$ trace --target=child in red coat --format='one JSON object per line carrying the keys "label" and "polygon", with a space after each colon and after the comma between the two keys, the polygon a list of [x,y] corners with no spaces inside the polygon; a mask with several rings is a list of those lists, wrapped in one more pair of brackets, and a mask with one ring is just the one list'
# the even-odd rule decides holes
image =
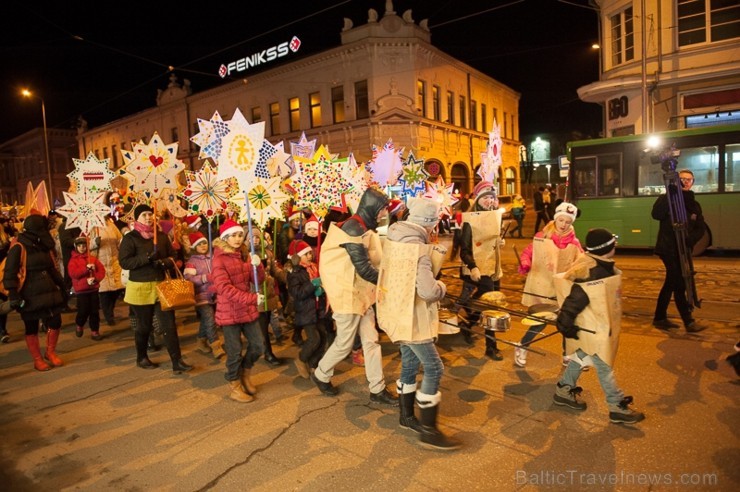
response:
{"label": "child in red coat", "polygon": [[85,324],[89,320],[92,340],[98,341],[102,339],[99,330],[100,325],[99,304],[99,292],[100,282],[105,276],[105,268],[98,258],[88,254],[86,237],[79,237],[74,240],[74,250],[68,264],[68,271],[72,281],[72,285],[77,297],[76,336],[82,338]]}

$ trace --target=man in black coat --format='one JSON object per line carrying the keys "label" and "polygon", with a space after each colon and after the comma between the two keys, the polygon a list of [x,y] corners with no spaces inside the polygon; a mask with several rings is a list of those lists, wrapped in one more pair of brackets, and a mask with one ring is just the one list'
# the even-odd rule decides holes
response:
{"label": "man in black coat", "polygon": [[[652,217],[660,222],[654,253],[659,256],[666,268],[666,276],[657,300],[653,323],[656,328],[663,329],[675,329],[680,326],[667,319],[667,309],[672,296],[680,314],[687,332],[698,332],[703,330],[707,327],[699,324],[692,318],[692,307],[687,300],[686,291],[686,285],[682,272],[681,264],[682,260],[679,256],[677,240],[672,224],[667,193],[658,197],[652,209]],[[683,199],[686,210],[687,223],[687,250],[690,254],[693,247],[702,237],[706,230],[706,225],[700,205],[691,189],[694,183],[694,176],[692,171],[685,169],[678,172],[682,187]]]}

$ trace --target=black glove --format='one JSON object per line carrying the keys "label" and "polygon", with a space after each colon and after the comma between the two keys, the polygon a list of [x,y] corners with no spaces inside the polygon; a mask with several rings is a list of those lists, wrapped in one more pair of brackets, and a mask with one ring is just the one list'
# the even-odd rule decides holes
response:
{"label": "black glove", "polygon": [[147,259],[149,263],[154,263],[154,262],[158,261],[156,252],[152,252],[147,254]]}
{"label": "black glove", "polygon": [[21,299],[14,299],[9,301],[9,305],[11,309],[19,311],[22,307],[24,303]]}
{"label": "black glove", "polygon": [[167,268],[164,261],[159,259],[155,260],[154,260],[152,264],[153,264],[154,268],[158,270],[166,270]]}
{"label": "black glove", "polygon": [[578,328],[574,325],[568,325],[562,322],[559,318],[556,325],[558,331],[563,334],[564,338],[569,338],[577,340],[579,339],[578,334]]}

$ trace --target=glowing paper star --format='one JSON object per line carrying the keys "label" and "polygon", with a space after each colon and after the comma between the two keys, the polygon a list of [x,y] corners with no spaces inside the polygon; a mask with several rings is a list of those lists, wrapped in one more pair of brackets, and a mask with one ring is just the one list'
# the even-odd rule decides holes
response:
{"label": "glowing paper star", "polygon": [[223,120],[217,110],[210,120],[198,119],[198,123],[200,132],[191,138],[191,141],[200,147],[199,157],[203,159],[209,157],[214,160],[217,160],[221,152],[222,144],[222,139],[229,131],[229,127]]}
{"label": "glowing paper star", "polygon": [[185,171],[187,183],[185,188],[180,194],[188,203],[188,209],[195,215],[203,214],[209,223],[223,210],[227,209],[227,201],[237,192],[237,186],[233,179],[220,180],[216,168],[211,166],[210,161],[205,161],[199,171]]}
{"label": "glowing paper star", "polygon": [[284,151],[284,142],[282,140],[275,145],[274,144],[275,152],[266,162],[266,166],[270,176],[275,177],[287,178],[294,172],[293,163],[290,155]]}
{"label": "glowing paper star", "polygon": [[350,183],[351,187],[344,194],[344,203],[342,208],[331,207],[342,212],[346,212],[346,206],[349,206],[353,212],[357,210],[361,197],[367,189],[372,178],[363,162],[358,164],[353,154],[350,153],[346,161],[341,167],[344,178]]}
{"label": "glowing paper star", "polygon": [[178,190],[174,189],[166,189],[158,199],[157,197],[157,210],[167,210],[175,217],[183,217],[188,214],[187,210],[182,207],[179,197]]}
{"label": "glowing paper star", "polygon": [[116,173],[109,169],[110,159],[98,160],[94,153],[90,151],[85,160],[72,159],[76,169],[67,175],[70,180],[75,184],[75,189],[78,191],[85,189],[95,192],[112,190],[110,181],[116,177]]}
{"label": "glowing paper star", "polygon": [[[240,212],[240,220],[245,221],[250,218],[260,226],[264,227],[269,223],[271,219],[283,217],[282,205],[287,202],[290,198],[281,188],[281,178],[275,177],[266,179],[258,177],[249,183],[249,187],[246,191],[246,195],[249,202],[249,211],[250,217],[246,217],[247,207],[243,206],[245,204],[243,191],[239,190],[231,200],[235,205],[239,206]],[[235,200],[236,197],[241,197],[241,200]]]}
{"label": "glowing paper star", "polygon": [[429,175],[424,168],[424,159],[418,160],[414,158],[413,152],[409,152],[406,162],[403,166],[401,177],[397,180],[402,186],[401,194],[408,196],[417,196],[424,193],[426,189],[426,180],[429,179]]}
{"label": "glowing paper star", "polygon": [[300,172],[298,179],[294,179],[292,186],[295,190],[295,204],[297,208],[310,208],[320,219],[325,216],[330,207],[342,207],[342,193],[351,188],[351,183],[343,176],[341,161],[332,159],[330,154],[324,146],[320,146],[311,159],[307,159],[300,157],[296,157],[296,166]]}
{"label": "glowing paper star", "polygon": [[427,181],[426,183],[427,189],[423,196],[438,201],[440,204],[440,216],[445,215],[452,217],[451,207],[459,200],[454,195],[454,189],[455,183],[448,184],[447,186],[441,176],[437,178],[436,182]]}
{"label": "glowing paper star", "polygon": [[138,192],[147,192],[152,198],[160,198],[166,190],[178,187],[177,176],[185,167],[183,163],[177,159],[177,153],[178,143],[168,145],[164,144],[156,131],[147,146],[142,141],[132,144],[133,151],[121,151],[125,164],[123,171],[129,181],[131,189]]}
{"label": "glowing paper star", "polygon": [[94,192],[87,189],[83,188],[76,193],[63,192],[65,203],[63,206],[55,209],[61,214],[67,217],[66,228],[70,229],[75,227],[79,227],[85,235],[89,235],[93,228],[98,227],[105,227],[105,217],[109,214],[110,210],[109,206],[104,203],[105,196],[105,192]]}
{"label": "glowing paper star", "polygon": [[[265,121],[260,122],[250,125],[246,120],[239,109],[237,108],[231,120],[227,122],[229,131],[221,140],[222,145],[221,152],[217,160],[219,167],[219,179],[234,177],[238,182],[241,189],[249,189],[249,183],[255,178],[255,168],[262,157],[260,153],[263,146]],[[263,164],[268,159],[264,158]]]}
{"label": "glowing paper star", "polygon": [[502,163],[502,157],[501,153],[503,144],[500,134],[500,128],[494,118],[492,131],[489,134],[489,140],[487,144],[486,152],[481,153],[481,164],[479,167],[478,174],[484,181],[495,182],[498,176],[498,171]]}
{"label": "glowing paper star", "polygon": [[300,157],[310,159],[314,156],[315,152],[316,144],[317,140],[315,139],[309,141],[306,137],[305,132],[302,132],[301,136],[298,142],[290,141],[291,149],[291,155],[294,157]]}
{"label": "glowing paper star", "polygon": [[374,181],[381,187],[392,186],[396,184],[399,176],[401,174],[403,164],[401,156],[403,149],[399,150],[395,149],[391,139],[390,138],[381,150],[375,145],[371,146],[373,155],[369,167],[374,177]]}

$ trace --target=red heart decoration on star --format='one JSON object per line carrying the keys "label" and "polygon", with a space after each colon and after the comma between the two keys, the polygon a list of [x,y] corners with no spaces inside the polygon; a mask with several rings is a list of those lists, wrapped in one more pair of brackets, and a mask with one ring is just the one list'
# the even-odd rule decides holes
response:
{"label": "red heart decoration on star", "polygon": [[150,162],[156,167],[162,164],[163,163],[163,159],[161,156],[157,156],[151,155],[149,158]]}

